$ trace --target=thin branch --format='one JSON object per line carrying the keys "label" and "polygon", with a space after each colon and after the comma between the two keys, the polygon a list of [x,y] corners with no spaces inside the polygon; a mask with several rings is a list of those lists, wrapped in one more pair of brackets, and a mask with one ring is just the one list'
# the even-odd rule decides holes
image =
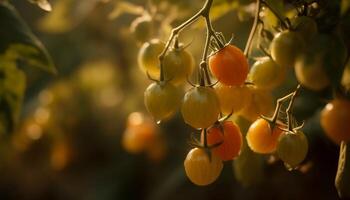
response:
{"label": "thin branch", "polygon": [[250,32],[246,45],[244,50],[244,54],[247,58],[249,55],[249,54],[251,47],[254,36],[258,26],[260,10],[261,10],[261,2],[262,1],[258,0],[256,2],[256,9],[255,13],[254,20],[251,31]]}

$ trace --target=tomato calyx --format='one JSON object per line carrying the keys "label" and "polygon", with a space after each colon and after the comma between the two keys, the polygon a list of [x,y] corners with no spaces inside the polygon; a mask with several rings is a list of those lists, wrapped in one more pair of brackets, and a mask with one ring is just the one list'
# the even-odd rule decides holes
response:
{"label": "tomato calyx", "polygon": [[207,139],[207,135],[208,133],[206,128],[204,129],[202,129],[200,133],[203,138],[203,142],[199,141],[194,135],[195,134],[191,134],[191,141],[188,143],[193,147],[203,149],[206,153],[208,157],[210,162],[211,162],[212,154],[211,150],[219,146],[224,142],[223,140],[219,142],[209,145],[208,144]]}

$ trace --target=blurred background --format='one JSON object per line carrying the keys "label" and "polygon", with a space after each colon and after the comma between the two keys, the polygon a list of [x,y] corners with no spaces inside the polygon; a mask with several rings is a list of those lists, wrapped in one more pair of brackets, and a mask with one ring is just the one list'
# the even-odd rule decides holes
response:
{"label": "blurred background", "polygon": [[[268,156],[263,157],[263,164],[244,169],[255,178],[254,183],[246,185],[237,181],[231,162],[225,163],[224,169],[218,180],[209,186],[201,187],[192,184],[185,175],[183,167],[184,158],[191,147],[188,143],[192,129],[185,124],[179,114],[169,121],[156,125],[143,106],[143,92],[150,82],[138,67],[137,55],[143,41],[131,31],[133,21],[147,12],[155,15],[155,24],[151,36],[166,41],[172,27],[178,25],[201,7],[204,1],[172,0],[147,1],[143,0],[50,0],[53,10],[47,12],[32,4],[19,0],[13,0],[12,3],[37,37],[41,40],[49,52],[58,71],[57,75],[52,75],[35,68],[23,68],[26,74],[26,89],[19,122],[13,133],[0,141],[0,199],[8,200],[65,199],[101,200],[122,199],[174,200],[179,199],[315,199],[322,200],[338,198],[334,185],[338,156],[338,148],[325,138],[319,124],[319,111],[325,103],[320,96],[327,98],[328,93],[321,94],[303,90],[296,104],[296,117],[301,120],[307,120],[304,130],[310,142],[309,155],[300,170],[287,171],[281,161],[275,161]],[[215,29],[223,33],[227,39],[234,35],[233,43],[243,49],[249,33],[253,19],[254,4],[248,0],[233,1],[215,0],[212,14]],[[181,33],[180,41],[186,44],[192,43],[188,48],[193,54],[198,64],[203,46],[204,24],[200,22]],[[275,91],[275,97],[290,93],[297,83],[292,75],[286,83]],[[143,137],[132,140],[138,130]]]}

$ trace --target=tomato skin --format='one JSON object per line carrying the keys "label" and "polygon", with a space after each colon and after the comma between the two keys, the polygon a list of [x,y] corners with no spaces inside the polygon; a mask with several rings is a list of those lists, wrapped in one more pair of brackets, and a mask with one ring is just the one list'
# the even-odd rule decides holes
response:
{"label": "tomato skin", "polygon": [[[308,55],[303,55],[298,58],[295,64],[295,74],[298,81],[300,83],[307,88],[312,90],[317,91],[321,90],[327,87],[330,83],[330,81],[325,70],[323,68],[322,59],[318,58],[319,56],[315,55],[311,55],[307,54]],[[314,56],[313,58],[309,56]]]}
{"label": "tomato skin", "polygon": [[266,92],[265,90],[260,90],[255,88],[251,88],[252,93],[252,97],[250,102],[248,102],[248,105],[243,108],[238,114],[242,116],[246,119],[252,122],[259,118],[261,114],[262,115],[268,116],[273,113],[274,105],[273,97],[270,92]]}
{"label": "tomato skin", "polygon": [[340,99],[335,99],[329,103],[325,106],[321,113],[321,120],[320,120],[322,128],[323,128],[326,134],[334,143],[339,144],[343,140],[349,143],[350,139],[350,101],[348,100],[342,99],[338,98]]}
{"label": "tomato skin", "polygon": [[270,58],[266,57],[261,60],[256,61],[250,70],[248,77],[254,84],[257,88],[262,89],[273,89],[283,82],[285,78],[286,74],[286,68],[280,66]]}
{"label": "tomato skin", "polygon": [[154,141],[157,136],[157,131],[155,123],[151,120],[143,115],[142,113],[135,112],[130,114],[128,118],[126,130],[124,131],[121,142],[124,149],[128,152],[133,154],[137,154],[140,153],[149,147],[150,144]]}
{"label": "tomato skin", "polygon": [[285,164],[288,168],[292,169],[298,166],[305,158],[307,154],[308,150],[308,144],[306,136],[302,132],[298,132],[294,133],[292,132],[289,132],[282,134],[279,138],[277,146],[277,153],[280,159],[285,162]]}
{"label": "tomato skin", "polygon": [[294,67],[294,64],[295,60],[299,54],[300,50],[304,48],[304,42],[302,38],[298,33],[290,31],[284,31],[277,34],[272,41],[270,46],[271,50],[271,55],[275,62],[282,67],[290,67],[290,68]]}
{"label": "tomato skin", "polygon": [[226,115],[230,114],[232,112],[238,112],[244,108],[251,101],[252,95],[251,91],[248,87],[244,85],[240,86],[227,86],[223,84],[219,83],[214,87],[214,88],[218,96],[222,113]]}
{"label": "tomato skin", "polygon": [[292,26],[294,30],[295,31],[300,33],[304,40],[306,42],[310,41],[317,33],[318,32],[317,23],[311,17],[305,16],[299,16],[293,20],[292,21]]}
{"label": "tomato skin", "polygon": [[151,17],[147,16],[142,16],[137,18],[131,23],[130,30],[138,41],[143,42],[144,42],[151,38],[153,31],[153,23]]}
{"label": "tomato skin", "polygon": [[[212,149],[213,154],[215,154],[221,158],[221,160],[226,161],[231,160],[237,157],[240,153],[242,145],[242,134],[239,127],[231,121],[226,121],[216,126],[215,125],[207,130],[207,141],[209,146],[212,145],[222,142],[220,145]],[[223,133],[219,126],[221,126],[224,132]]]}
{"label": "tomato skin", "polygon": [[249,68],[247,60],[243,53],[240,49],[233,45],[227,45],[214,54],[209,58],[209,66],[211,71],[216,78],[222,83],[226,85],[233,86],[238,86],[244,84],[248,74]]}
{"label": "tomato skin", "polygon": [[160,120],[164,120],[170,118],[177,110],[181,103],[182,94],[181,90],[170,83],[168,82],[161,82],[157,83],[152,83],[152,84],[148,86],[144,93],[144,101],[146,108],[151,115],[152,115],[154,119],[158,121]]}
{"label": "tomato skin", "polygon": [[165,44],[159,40],[157,39],[152,39],[152,40],[143,44],[139,51],[138,56],[138,64],[141,69],[144,73],[148,73],[154,78],[158,78],[159,76],[160,70],[159,66],[160,68],[159,56],[163,50],[165,46]]}
{"label": "tomato skin", "polygon": [[182,115],[185,122],[195,128],[206,128],[210,126],[216,122],[220,111],[220,107],[218,98],[213,88],[207,87],[202,87],[200,86],[192,88],[185,94],[182,105],[181,110]]}
{"label": "tomato skin", "polygon": [[246,137],[248,145],[252,151],[256,152],[257,153],[266,154],[275,152],[277,146],[277,142],[279,137],[282,133],[282,129],[281,131],[277,126],[273,128],[273,131],[271,132],[270,126],[268,122],[266,120],[262,119],[257,119],[250,127],[248,130]]}
{"label": "tomato skin", "polygon": [[188,76],[192,74],[194,66],[194,60],[192,55],[186,50],[182,48],[178,48],[180,49],[172,49],[168,52],[164,58],[163,63],[164,76],[165,80],[169,80],[172,84],[178,85],[184,83]]}
{"label": "tomato skin", "polygon": [[188,153],[184,162],[185,171],[187,176],[190,180],[192,182],[197,185],[202,186],[208,185],[214,182],[219,176],[222,170],[223,166],[223,164],[220,158],[213,154],[211,156],[211,160],[209,160],[209,158],[205,150],[197,148],[194,148]]}

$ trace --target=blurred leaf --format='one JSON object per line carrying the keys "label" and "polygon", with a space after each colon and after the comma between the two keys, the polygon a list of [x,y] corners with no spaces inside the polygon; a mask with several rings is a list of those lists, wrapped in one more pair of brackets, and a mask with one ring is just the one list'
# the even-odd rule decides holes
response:
{"label": "blurred leaf", "polygon": [[142,15],[145,11],[143,7],[141,6],[136,5],[132,3],[123,1],[117,1],[115,4],[114,8],[110,14],[109,13],[109,18],[112,19],[114,19],[118,17],[123,14],[128,13],[126,14]]}
{"label": "blurred leaf", "polygon": [[79,24],[93,11],[97,4],[101,2],[106,3],[106,0],[85,0],[81,1],[73,0],[57,0],[53,5],[54,9],[49,14],[45,16],[40,20],[38,24],[40,29],[47,32],[54,33],[61,33],[66,32],[71,30]]}
{"label": "blurred leaf", "polygon": [[51,11],[52,9],[52,7],[50,3],[46,0],[27,0],[32,3],[37,4],[37,6],[46,11]]}
{"label": "blurred leaf", "polygon": [[38,67],[44,70],[52,73],[56,73],[56,70],[50,56],[45,48],[42,44],[32,32],[19,15],[13,6],[5,2],[0,4],[0,27],[4,27],[0,31],[0,54],[4,54],[13,60],[20,59],[25,61],[29,66]]}
{"label": "blurred leaf", "polygon": [[14,61],[10,61],[1,56],[0,59],[0,130],[0,134],[3,134],[3,131],[11,132],[18,119],[23,98],[25,89],[25,75],[23,71],[17,69],[16,65]]}
{"label": "blurred leaf", "polygon": [[211,9],[210,16],[212,21],[214,21],[218,19],[229,12],[237,8],[238,8],[239,4],[235,1],[230,3],[226,1],[219,4],[214,5]]}

